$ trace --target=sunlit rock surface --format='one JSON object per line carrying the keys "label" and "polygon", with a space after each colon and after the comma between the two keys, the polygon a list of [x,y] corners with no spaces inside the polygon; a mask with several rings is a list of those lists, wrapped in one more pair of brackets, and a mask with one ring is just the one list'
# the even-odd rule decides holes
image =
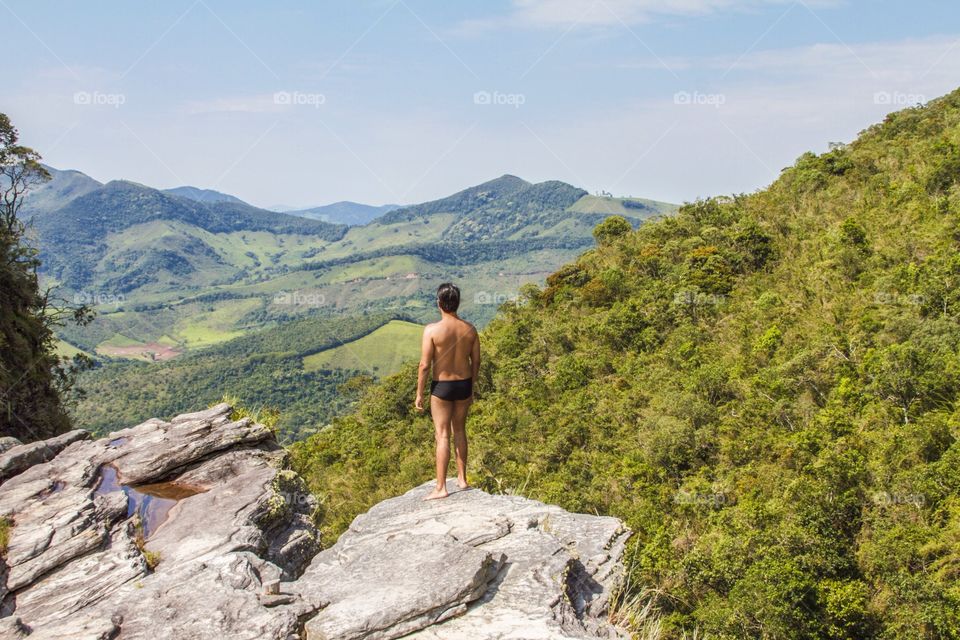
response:
{"label": "sunlit rock surface", "polygon": [[95,441],[84,432],[74,432],[45,443],[12,446],[0,455],[0,469],[10,470],[0,486],[0,516],[12,523],[7,553],[0,563],[0,638],[128,639],[339,639],[438,638],[503,639],[628,637],[606,622],[611,595],[621,578],[623,549],[629,533],[616,518],[575,514],[525,498],[455,490],[446,500],[423,502],[428,484],[377,505],[357,519],[335,545],[321,552],[311,516],[317,505],[297,475],[282,468],[285,455],[268,429],[247,419],[230,421],[231,407],[221,404],[207,411],[179,416],[168,422],[155,419]]}

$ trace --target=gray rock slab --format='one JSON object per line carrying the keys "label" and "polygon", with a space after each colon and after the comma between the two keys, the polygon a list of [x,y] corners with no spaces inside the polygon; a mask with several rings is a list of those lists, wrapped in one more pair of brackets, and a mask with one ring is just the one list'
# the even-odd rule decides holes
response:
{"label": "gray rock slab", "polygon": [[50,439],[30,443],[11,446],[10,439],[5,442],[6,449],[0,455],[0,481],[4,480],[22,472],[31,466],[51,460],[73,442],[90,438],[90,432],[83,430],[74,430]]}
{"label": "gray rock slab", "polygon": [[357,518],[334,546],[318,555],[299,580],[282,586],[323,607],[306,626],[307,640],[352,639],[420,638],[515,639],[625,638],[630,636],[607,622],[609,599],[622,577],[622,555],[629,532],[617,518],[572,514],[560,508],[517,496],[494,496],[474,489],[459,492],[451,481],[449,498],[426,502],[422,499],[431,488],[430,482],[401,496],[381,502]]}

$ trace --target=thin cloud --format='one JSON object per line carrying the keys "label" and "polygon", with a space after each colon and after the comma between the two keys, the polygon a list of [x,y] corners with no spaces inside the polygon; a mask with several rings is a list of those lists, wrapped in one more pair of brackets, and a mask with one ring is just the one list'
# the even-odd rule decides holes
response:
{"label": "thin cloud", "polygon": [[[771,5],[788,5],[798,0],[512,0],[512,8],[506,16],[472,19],[461,22],[455,31],[463,35],[477,34],[498,27],[509,26],[527,28],[565,28],[575,25],[599,27],[640,24],[653,22],[662,17],[693,17],[725,12],[742,12],[755,11]],[[807,0],[806,4],[812,7],[821,7],[839,5],[842,0]]]}
{"label": "thin cloud", "polygon": [[[928,84],[934,80],[953,77],[960,71],[960,57],[949,55],[951,49],[958,46],[960,35],[944,35],[919,39],[858,43],[850,46],[836,43],[823,43],[787,48],[758,50],[745,55],[724,55],[671,57],[664,59],[673,69],[710,71],[751,72],[748,76],[753,83],[762,81],[769,95],[769,76],[792,80],[802,77],[812,77],[822,81],[826,78],[841,78],[851,81],[872,80],[864,77],[865,66],[878,70],[872,81],[914,82]],[[661,68],[660,60],[644,57],[617,63],[617,68],[643,70]]]}

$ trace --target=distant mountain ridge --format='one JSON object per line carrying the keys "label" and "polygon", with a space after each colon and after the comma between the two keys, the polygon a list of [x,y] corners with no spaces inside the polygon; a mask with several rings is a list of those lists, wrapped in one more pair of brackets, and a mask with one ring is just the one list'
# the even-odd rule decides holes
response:
{"label": "distant mountain ridge", "polygon": [[[107,240],[110,235],[121,233],[133,227],[153,222],[178,223],[212,234],[244,231],[317,236],[329,241],[342,237],[345,227],[259,209],[238,201],[200,202],[123,180],[110,182],[71,200],[62,208],[39,217],[34,224],[41,242],[41,256],[45,272],[75,288],[93,285],[97,263],[108,254]],[[119,292],[126,293],[135,284],[139,286],[155,279],[157,273],[166,271],[175,276],[193,273],[205,266],[214,267],[223,261],[218,254],[201,240],[188,233],[180,237],[167,233],[155,242],[149,242],[134,255],[120,254],[101,268]],[[140,276],[120,285],[115,276],[133,268]]]}
{"label": "distant mountain ridge", "polygon": [[[535,250],[572,250],[592,244],[591,227],[608,215],[603,207],[612,207],[635,223],[658,212],[657,208],[625,209],[614,201],[588,196],[586,191],[556,180],[533,184],[513,175],[505,175],[437,200],[398,208],[343,202],[307,210],[280,213],[254,207],[229,194],[188,186],[162,190],[120,179],[103,185],[79,172],[51,170],[53,178],[28,198],[37,213],[35,227],[40,239],[44,273],[74,290],[108,288],[115,295],[127,295],[140,288],[191,288],[248,277],[252,270],[276,273],[291,269],[325,269],[387,256],[409,255],[432,261],[469,264]],[[306,249],[292,256],[288,237]],[[276,248],[266,254],[256,248],[263,240]],[[340,224],[318,220],[316,215],[339,220]],[[358,231],[347,237],[348,228]],[[577,205],[586,199],[590,206]]]}
{"label": "distant mountain ridge", "polygon": [[364,225],[402,206],[394,204],[386,204],[378,206],[364,204],[351,201],[342,201],[325,205],[303,209],[284,209],[284,213],[337,224],[346,224],[352,226]]}
{"label": "distant mountain ridge", "polygon": [[449,196],[432,201],[398,208],[381,218],[381,222],[388,223],[415,219],[413,218],[448,212],[473,212],[489,203],[529,187],[531,183],[512,175],[506,174],[498,178],[464,189]]}
{"label": "distant mountain ridge", "polygon": [[204,189],[191,186],[183,186],[164,190],[163,192],[169,194],[186,198],[199,202],[209,203],[218,202],[228,202],[250,206],[249,204],[237,197],[214,190],[210,189]]}
{"label": "distant mountain ridge", "polygon": [[[345,200],[323,205],[308,207],[274,206],[264,208],[267,210],[324,222],[354,226],[364,225],[401,206],[396,204],[372,205]],[[166,193],[204,203],[228,202],[252,206],[235,196],[210,189],[203,189],[191,186],[182,186],[177,188],[162,190]]]}
{"label": "distant mountain ridge", "polygon": [[26,195],[20,216],[26,219],[54,211],[64,206],[72,200],[102,187],[102,183],[79,171],[73,170],[59,170],[44,164],[51,177],[49,181],[32,187]]}

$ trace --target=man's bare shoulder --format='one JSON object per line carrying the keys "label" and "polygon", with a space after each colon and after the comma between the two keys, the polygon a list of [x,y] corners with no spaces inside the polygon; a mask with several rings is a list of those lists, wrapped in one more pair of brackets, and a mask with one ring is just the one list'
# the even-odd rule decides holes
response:
{"label": "man's bare shoulder", "polygon": [[462,331],[461,335],[470,339],[478,339],[478,332],[475,326],[471,323],[467,321],[461,319],[462,325],[461,331]]}

